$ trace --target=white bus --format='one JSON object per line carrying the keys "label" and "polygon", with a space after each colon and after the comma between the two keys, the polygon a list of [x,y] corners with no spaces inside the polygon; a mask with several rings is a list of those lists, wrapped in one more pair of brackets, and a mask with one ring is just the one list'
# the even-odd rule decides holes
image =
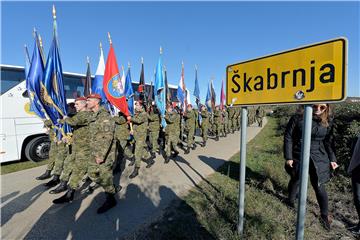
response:
{"label": "white bus", "polygon": [[[1,113],[0,136],[1,140],[0,149],[0,163],[8,162],[23,159],[27,159],[36,162],[41,161],[48,158],[48,154],[50,145],[49,139],[45,132],[43,121],[30,111],[30,106],[25,84],[25,78],[24,67],[0,64],[1,72],[1,94],[0,99]],[[63,75],[67,101],[70,102],[83,93],[84,88],[83,83],[86,75],[74,73],[64,72]],[[177,86],[169,85],[173,100],[176,101],[176,94]],[[138,83],[133,83],[133,90],[137,89]],[[147,84],[146,89],[150,87]]]}

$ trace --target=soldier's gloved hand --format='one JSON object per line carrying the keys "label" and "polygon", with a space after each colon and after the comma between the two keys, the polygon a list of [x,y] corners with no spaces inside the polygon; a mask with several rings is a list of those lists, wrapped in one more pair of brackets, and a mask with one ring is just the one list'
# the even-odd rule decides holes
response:
{"label": "soldier's gloved hand", "polygon": [[98,157],[94,158],[96,159],[96,163],[99,164],[100,164],[104,162],[104,160]]}

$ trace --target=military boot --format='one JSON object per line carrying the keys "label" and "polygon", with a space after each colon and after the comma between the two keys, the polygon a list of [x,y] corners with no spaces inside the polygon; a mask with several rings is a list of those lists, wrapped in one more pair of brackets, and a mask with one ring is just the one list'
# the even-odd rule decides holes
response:
{"label": "military boot", "polygon": [[131,179],[136,177],[137,175],[138,177],[139,171],[139,167],[135,167],[132,173],[129,177],[130,179],[131,177]]}
{"label": "military boot", "polygon": [[153,150],[151,153],[151,157],[154,158],[156,158],[156,154]]}
{"label": "military boot", "polygon": [[154,158],[151,158],[146,161],[147,165],[146,168],[149,168],[156,162],[152,159]]}
{"label": "military boot", "polygon": [[169,156],[165,156],[165,164],[169,163],[170,161],[170,157]]}
{"label": "military boot", "polygon": [[196,148],[196,144],[193,144],[192,146],[192,150],[195,150]]}
{"label": "military boot", "polygon": [[187,147],[184,153],[185,154],[189,154],[190,152],[190,147]]}
{"label": "military boot", "polygon": [[206,141],[203,141],[202,147],[205,147],[206,145]]}
{"label": "military boot", "polygon": [[133,166],[135,163],[135,157],[134,156],[128,160],[130,160],[130,162],[128,166]]}
{"label": "military boot", "polygon": [[69,188],[67,192],[61,197],[53,200],[53,203],[56,204],[60,204],[65,203],[72,202],[72,201],[74,197],[75,190],[71,188]]}
{"label": "military boot", "polygon": [[114,195],[115,194],[110,193],[106,193],[105,191],[106,196],[106,200],[105,201],[101,207],[97,209],[97,213],[100,214],[101,214],[107,211],[115,206],[116,206],[117,203],[115,198]]}
{"label": "military boot", "polygon": [[47,179],[51,177],[51,170],[46,170],[45,173],[44,173],[41,175],[37,177],[36,176],[36,180],[42,180]]}
{"label": "military boot", "polygon": [[215,141],[219,141],[219,136],[216,136]]}
{"label": "military boot", "polygon": [[59,185],[60,180],[59,179],[59,175],[54,175],[52,180],[51,180],[45,184],[44,185],[45,187],[50,188],[56,186],[58,183]]}
{"label": "military boot", "polygon": [[178,151],[174,151],[174,154],[173,152],[172,157],[176,158],[178,156],[179,152]]}
{"label": "military boot", "polygon": [[51,194],[55,194],[66,191],[67,189],[67,181],[61,181],[58,187],[54,189],[49,192]]}

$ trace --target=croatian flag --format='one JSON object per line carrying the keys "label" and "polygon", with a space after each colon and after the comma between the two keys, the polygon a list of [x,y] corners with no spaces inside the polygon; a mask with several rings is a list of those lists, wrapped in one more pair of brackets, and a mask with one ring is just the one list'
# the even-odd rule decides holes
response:
{"label": "croatian flag", "polygon": [[188,96],[186,96],[190,94],[187,94],[186,88],[184,80],[184,65],[182,62],[182,67],[181,76],[178,87],[177,92],[177,97],[182,107],[184,113],[186,111],[187,103]]}

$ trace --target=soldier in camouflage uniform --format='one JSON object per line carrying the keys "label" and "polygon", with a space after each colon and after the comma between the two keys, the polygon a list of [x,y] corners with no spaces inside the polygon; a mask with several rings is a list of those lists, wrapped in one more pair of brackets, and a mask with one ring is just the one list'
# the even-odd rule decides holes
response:
{"label": "soldier in camouflage uniform", "polygon": [[148,153],[146,142],[148,126],[148,115],[146,111],[145,113],[143,106],[138,100],[135,104],[135,113],[131,120],[133,124],[133,134],[135,142],[135,167],[133,173],[128,178],[135,178],[138,174],[139,168],[140,170],[141,160],[145,159],[144,160],[147,164],[146,168],[151,167],[155,162],[149,152]]}
{"label": "soldier in camouflage uniform", "polygon": [[160,130],[160,120],[159,111],[158,111],[156,106],[154,105],[152,105],[149,109],[149,113],[148,118],[149,124],[148,129],[149,127],[149,140],[151,148],[151,154],[154,159],[156,156],[155,152],[159,152],[159,146],[158,142]]}
{"label": "soldier in camouflage uniform", "polygon": [[56,150],[57,144],[56,146],[56,141],[57,141],[55,133],[52,122],[49,120],[45,120],[44,123],[44,128],[46,128],[47,132],[47,133],[49,136],[50,143],[49,158],[50,160],[47,166],[45,173],[35,178],[38,180],[42,180],[47,179],[51,177],[51,172],[54,166]]}
{"label": "soldier in camouflage uniform", "polygon": [[229,128],[231,133],[234,133],[235,129],[233,123],[234,113],[235,115],[234,107],[232,106],[230,107],[229,108]]}
{"label": "soldier in camouflage uniform", "polygon": [[257,110],[256,108],[256,112],[255,117],[257,122],[260,128],[261,126],[262,128],[263,120],[264,115],[265,117],[265,113],[264,109],[261,106],[258,106]]}
{"label": "soldier in camouflage uniform", "polygon": [[85,136],[87,135],[88,128],[87,128],[89,116],[91,116],[91,113],[87,111],[86,104],[86,97],[80,97],[75,100],[75,106],[77,114],[72,117],[65,117],[64,119],[60,119],[58,122],[62,124],[66,123],[72,127],[73,131],[72,141],[71,148],[71,154],[68,154],[64,161],[64,165],[63,170],[60,177],[60,185],[55,189],[50,191],[50,194],[56,194],[67,190],[67,184],[70,178],[71,173],[76,166],[76,161],[84,160],[75,156],[79,155],[84,149],[88,148],[88,143]]}
{"label": "soldier in camouflage uniform", "polygon": [[234,113],[232,121],[233,131],[237,131],[238,129],[238,115],[239,117],[238,112],[238,108],[236,107],[234,107]]}
{"label": "soldier in camouflage uniform", "polygon": [[173,109],[171,110],[174,115],[174,127],[173,125],[174,131],[174,139],[176,135],[176,145],[178,145],[180,144],[182,139],[181,132],[182,117],[182,112],[180,108],[179,107],[175,107],[175,109],[171,108]]}
{"label": "soldier in camouflage uniform", "polygon": [[[72,201],[74,196],[75,190],[78,189],[78,184],[86,172],[88,173],[88,177],[93,181],[97,183],[105,189],[106,199],[102,206],[96,212],[100,214],[105,212],[116,205],[116,201],[114,196],[116,192],[113,182],[113,176],[112,169],[115,158],[115,141],[114,139],[115,123],[111,116],[105,108],[100,106],[101,96],[98,94],[90,94],[87,98],[87,106],[93,113],[90,119],[90,122],[88,126],[89,130],[87,132],[90,134],[84,139],[88,141],[88,149],[81,149],[87,153],[79,155],[86,158],[87,162],[86,167],[79,167],[75,169],[71,176],[69,184],[69,189],[65,195],[53,201],[54,204],[58,204]],[[90,153],[90,158],[88,157]]]}
{"label": "soldier in camouflage uniform", "polygon": [[209,114],[205,105],[202,105],[201,108],[201,115],[202,119],[201,128],[203,142],[202,147],[204,147],[206,146],[206,142],[208,138],[208,134],[209,120]]}
{"label": "soldier in camouflage uniform", "polygon": [[214,112],[214,118],[215,132],[216,136],[215,140],[218,141],[220,136],[221,126],[221,115],[222,115],[220,110],[218,105],[217,107],[216,105]]}
{"label": "soldier in camouflage uniform", "polygon": [[185,151],[185,154],[187,154],[190,152],[190,148],[196,149],[195,148],[194,136],[195,128],[195,114],[192,108],[192,104],[188,104],[186,114],[184,114],[185,124],[185,130],[187,133],[187,147]]}
{"label": "soldier in camouflage uniform", "polygon": [[223,124],[224,128],[223,129],[225,137],[226,137],[229,132],[228,119],[228,114],[226,106],[224,106],[223,113]]}
{"label": "soldier in camouflage uniform", "polygon": [[167,124],[165,130],[165,163],[169,163],[171,155],[171,150],[175,151],[174,152],[173,157],[176,157],[179,153],[177,146],[177,144],[179,140],[179,138],[176,131],[176,122],[179,122],[180,115],[174,111],[172,105],[168,103],[167,110],[165,115],[165,119]]}
{"label": "soldier in camouflage uniform", "polygon": [[128,145],[128,142],[130,135],[129,125],[131,117],[126,117],[122,112],[118,112],[118,116],[114,116],[113,119],[115,122],[115,132],[114,136],[117,143],[117,146],[116,153],[120,153],[120,155],[116,156],[114,167],[114,171],[117,172],[115,171],[121,170],[121,162],[124,161],[125,157],[132,160],[134,162],[133,158],[133,154]]}

